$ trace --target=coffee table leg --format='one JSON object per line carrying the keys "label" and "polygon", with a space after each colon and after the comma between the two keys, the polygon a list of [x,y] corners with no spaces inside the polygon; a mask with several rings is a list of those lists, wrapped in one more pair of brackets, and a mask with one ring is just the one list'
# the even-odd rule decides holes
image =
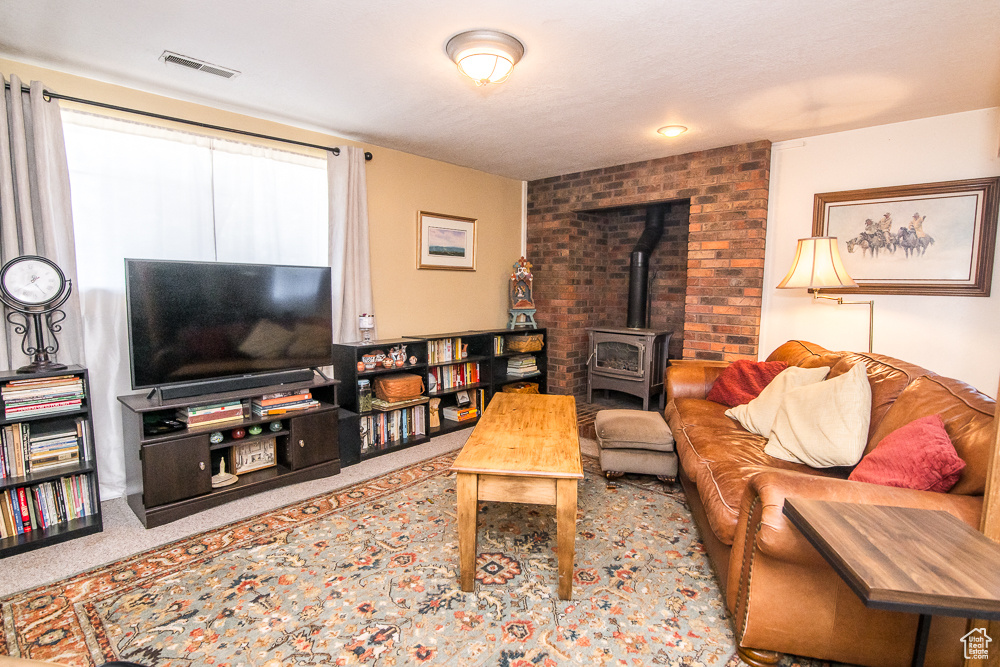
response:
{"label": "coffee table leg", "polygon": [[914,651],[911,663],[911,667],[923,667],[925,658],[932,617],[930,614],[920,614],[919,616]]}
{"label": "coffee table leg", "polygon": [[475,569],[477,545],[478,476],[474,473],[457,473],[457,504],[460,562],[460,586],[463,591],[470,592],[474,591]]}
{"label": "coffee table leg", "polygon": [[559,597],[565,600],[572,600],[572,587],[575,551],[575,526],[577,507],[577,479],[557,479],[556,484],[557,518],[558,591]]}

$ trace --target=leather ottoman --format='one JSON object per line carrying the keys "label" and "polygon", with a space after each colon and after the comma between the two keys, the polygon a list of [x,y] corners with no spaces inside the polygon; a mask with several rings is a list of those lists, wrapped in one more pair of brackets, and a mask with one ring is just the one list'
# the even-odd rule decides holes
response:
{"label": "leather ottoman", "polygon": [[625,473],[652,474],[664,481],[672,481],[676,479],[678,464],[672,433],[659,413],[645,411],[616,409],[599,411],[595,419],[595,427],[602,470],[609,479],[621,476]]}

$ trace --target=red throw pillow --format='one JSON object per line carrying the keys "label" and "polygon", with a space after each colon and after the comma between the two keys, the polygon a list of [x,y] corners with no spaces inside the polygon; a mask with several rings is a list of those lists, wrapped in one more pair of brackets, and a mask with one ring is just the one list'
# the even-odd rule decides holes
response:
{"label": "red throw pillow", "polygon": [[728,366],[718,377],[707,395],[707,399],[731,407],[748,403],[759,395],[764,388],[782,371],[787,368],[787,363],[782,361],[756,362],[748,360],[737,360]]}
{"label": "red throw pillow", "polygon": [[913,421],[889,434],[870,452],[862,459],[849,476],[851,480],[898,487],[939,492],[947,492],[957,483],[966,463],[960,458],[947,433],[941,415],[933,414]]}

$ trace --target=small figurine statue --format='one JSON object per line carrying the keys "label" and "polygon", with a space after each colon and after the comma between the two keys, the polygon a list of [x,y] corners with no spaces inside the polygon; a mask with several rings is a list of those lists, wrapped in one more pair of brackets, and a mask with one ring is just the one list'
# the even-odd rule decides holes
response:
{"label": "small figurine statue", "polygon": [[538,328],[533,316],[536,311],[532,295],[532,289],[533,277],[531,273],[532,264],[522,256],[513,266],[513,271],[510,278],[509,293],[509,299],[510,303],[508,329],[512,329],[520,327],[527,328]]}
{"label": "small figurine statue", "polygon": [[441,400],[440,398],[433,398],[429,400],[429,427],[440,427],[440,422],[439,407]]}
{"label": "small figurine statue", "polygon": [[211,484],[213,488],[217,488],[230,485],[238,481],[238,476],[226,472],[225,465],[225,456],[220,461],[220,468],[219,473],[211,477]]}

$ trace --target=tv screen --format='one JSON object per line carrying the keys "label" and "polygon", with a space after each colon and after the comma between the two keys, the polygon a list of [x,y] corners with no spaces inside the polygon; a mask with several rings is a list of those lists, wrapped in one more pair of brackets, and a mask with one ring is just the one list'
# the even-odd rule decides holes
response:
{"label": "tv screen", "polygon": [[314,267],[125,259],[126,285],[132,385],[135,389],[328,365],[331,360],[332,320],[330,267]]}

